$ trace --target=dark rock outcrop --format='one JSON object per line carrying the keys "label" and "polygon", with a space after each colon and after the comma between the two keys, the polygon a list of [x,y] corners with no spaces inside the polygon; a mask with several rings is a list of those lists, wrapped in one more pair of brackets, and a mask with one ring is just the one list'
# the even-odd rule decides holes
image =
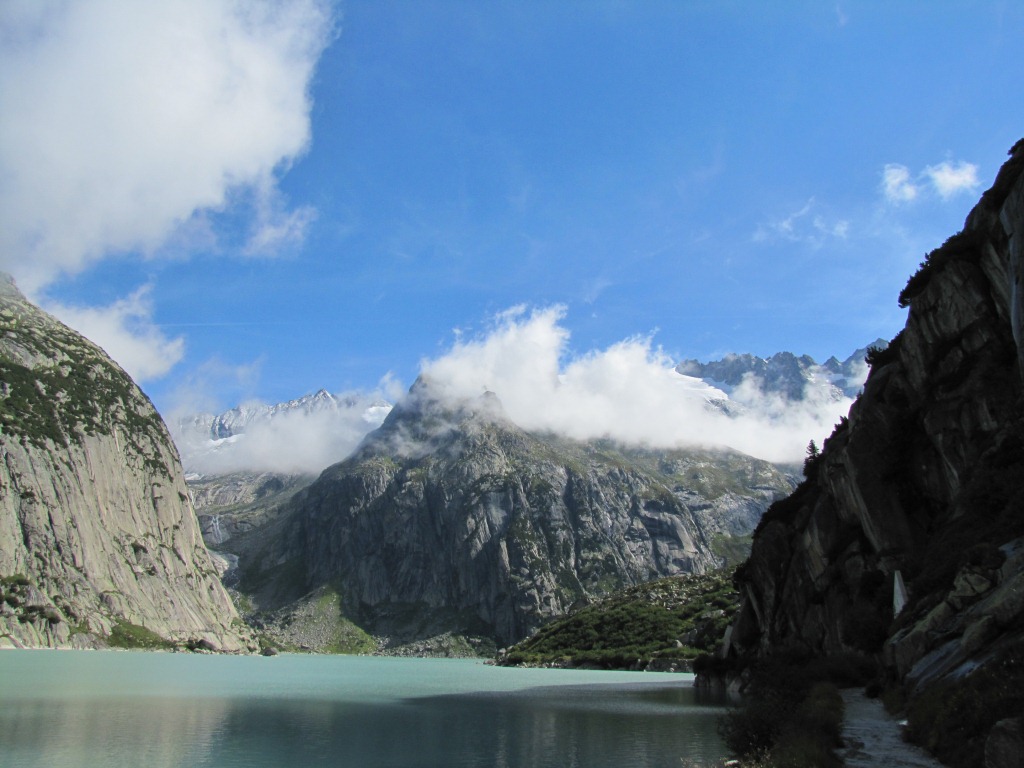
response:
{"label": "dark rock outcrop", "polygon": [[[899,297],[909,311],[905,328],[886,349],[869,353],[871,368],[863,393],[826,442],[820,456],[808,460],[806,483],[766,513],[755,535],[751,558],[738,575],[746,600],[731,634],[731,653],[749,657],[796,649],[818,654],[859,653],[879,658],[893,678],[904,682],[910,694],[936,681],[961,679],[1022,640],[1024,632],[1024,400],[1024,144],[1022,140],[958,233],[929,255]],[[907,588],[907,604],[894,616],[893,589],[898,573]]]}

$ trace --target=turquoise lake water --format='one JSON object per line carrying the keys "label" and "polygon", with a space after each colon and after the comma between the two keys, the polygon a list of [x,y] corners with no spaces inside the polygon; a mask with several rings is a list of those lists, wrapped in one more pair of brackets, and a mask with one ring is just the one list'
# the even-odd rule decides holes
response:
{"label": "turquoise lake water", "polygon": [[689,675],[498,668],[469,660],[283,655],[269,658],[159,653],[9,650],[0,652],[0,765],[10,768],[224,767],[335,766],[347,768],[614,768],[680,767],[682,758],[711,761],[724,753],[715,728],[725,702],[694,689]]}

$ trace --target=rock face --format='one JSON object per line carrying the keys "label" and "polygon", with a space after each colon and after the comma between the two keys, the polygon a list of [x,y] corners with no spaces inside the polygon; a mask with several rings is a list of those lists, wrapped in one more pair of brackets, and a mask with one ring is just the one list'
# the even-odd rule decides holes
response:
{"label": "rock face", "polygon": [[[448,631],[490,637],[503,644],[523,638],[548,619],[593,596],[665,575],[702,572],[722,564],[712,547],[715,535],[748,534],[766,506],[793,486],[773,465],[740,454],[708,451],[629,451],[607,444],[586,444],[524,432],[506,418],[495,395],[489,393],[475,402],[450,405],[437,400],[422,381],[352,456],[326,470],[311,486],[295,495],[289,512],[278,519],[274,533],[228,541],[240,555],[241,590],[251,592],[259,605],[271,608],[327,583],[337,586],[349,616],[369,631],[407,640]],[[289,574],[292,593],[283,592],[282,579],[270,574]]]}
{"label": "rock face", "polygon": [[[1022,375],[1024,354],[1024,142],[1019,142],[991,188],[968,216],[964,230],[930,254],[899,297],[909,311],[906,327],[885,350],[870,353],[871,370],[863,393],[827,441],[820,456],[807,461],[807,479],[791,497],[772,506],[754,537],[752,556],[739,575],[746,599],[731,636],[734,654],[767,654],[788,647],[820,653],[857,652],[880,655],[892,675],[912,691],[940,679],[957,679],[1021,640],[1024,629],[1024,414]],[[898,572],[907,587],[908,603],[894,618],[892,588]]]}
{"label": "rock face", "polygon": [[176,451],[158,414],[132,381],[99,348],[27,302],[7,276],[0,279],[0,590],[0,646],[103,647],[113,632],[143,627],[172,644],[231,651],[245,650],[246,640],[234,624],[239,619],[201,539]]}
{"label": "rock face", "polygon": [[[866,370],[864,361],[868,348],[856,351],[842,362],[833,356],[821,365],[807,355],[797,356],[789,352],[780,352],[768,358],[762,358],[749,354],[730,354],[720,360],[703,363],[696,360],[685,360],[675,368],[678,373],[699,378],[711,385],[730,393],[745,382],[756,383],[758,389],[766,393],[780,395],[791,401],[803,401],[810,391],[831,400],[856,397],[862,387]],[[879,340],[870,346],[884,348],[888,344],[883,340]]]}

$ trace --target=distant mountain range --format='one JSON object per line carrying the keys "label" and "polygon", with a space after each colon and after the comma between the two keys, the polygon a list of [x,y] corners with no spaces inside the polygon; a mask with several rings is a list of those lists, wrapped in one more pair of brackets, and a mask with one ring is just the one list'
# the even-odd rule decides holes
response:
{"label": "distant mountain range", "polygon": [[[202,413],[176,419],[171,430],[187,471],[192,476],[203,474],[227,474],[240,471],[284,470],[286,474],[307,474],[314,473],[351,452],[366,434],[381,425],[393,405],[382,399],[360,393],[332,394],[323,388],[316,392],[286,402],[270,405],[258,402],[249,402],[218,414]],[[295,454],[296,462],[281,466],[281,453]]]}
{"label": "distant mountain range", "polygon": [[[353,452],[362,438],[382,424],[394,405],[384,399],[359,393],[333,394],[322,388],[315,393],[274,405],[250,402],[217,414],[201,413],[178,419],[172,429],[186,469],[193,475],[213,475],[244,471],[283,471],[269,459],[274,450],[279,454],[292,437],[305,449],[313,445],[318,449],[309,468],[284,474],[313,474]],[[765,359],[749,354],[730,354],[719,360],[703,363],[696,360],[683,360],[674,370],[691,384],[681,389],[682,396],[703,398],[711,406],[731,415],[741,415],[747,408],[761,406],[766,398],[797,404],[805,401],[830,402],[855,398],[866,378],[865,346],[842,361],[833,356],[820,365],[812,357],[783,351]],[[880,339],[869,346],[883,348],[888,344]]]}
{"label": "distant mountain range", "polygon": [[343,412],[358,412],[368,426],[368,431],[380,425],[393,405],[385,401],[376,399],[368,401],[365,397],[349,394],[332,394],[323,388],[314,393],[282,403],[271,405],[255,402],[241,405],[217,415],[203,414],[195,417],[193,423],[207,431],[212,440],[228,439],[242,434],[254,424],[293,416],[297,414],[308,415]]}
{"label": "distant mountain range", "polygon": [[720,360],[704,363],[692,359],[681,362],[675,369],[680,374],[697,378],[724,392],[732,399],[743,400],[741,388],[745,385],[754,385],[764,394],[776,394],[793,401],[801,401],[814,394],[823,395],[829,399],[855,398],[863,386],[868,370],[865,359],[868,349],[874,347],[884,349],[889,342],[879,339],[867,347],[859,349],[841,362],[834,355],[820,365],[808,355],[797,356],[790,352],[780,352],[765,359],[749,354],[729,354]]}

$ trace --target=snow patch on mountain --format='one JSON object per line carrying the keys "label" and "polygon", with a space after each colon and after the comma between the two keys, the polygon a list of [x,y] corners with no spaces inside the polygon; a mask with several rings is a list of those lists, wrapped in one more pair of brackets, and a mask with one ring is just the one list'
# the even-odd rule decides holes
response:
{"label": "snow patch on mountain", "polygon": [[323,388],[314,393],[282,403],[273,404],[251,401],[219,414],[202,413],[176,419],[171,430],[187,472],[194,476],[242,471],[271,471],[295,474],[316,474],[327,466],[348,456],[367,433],[380,426],[393,406],[378,396],[359,393],[332,394]]}

